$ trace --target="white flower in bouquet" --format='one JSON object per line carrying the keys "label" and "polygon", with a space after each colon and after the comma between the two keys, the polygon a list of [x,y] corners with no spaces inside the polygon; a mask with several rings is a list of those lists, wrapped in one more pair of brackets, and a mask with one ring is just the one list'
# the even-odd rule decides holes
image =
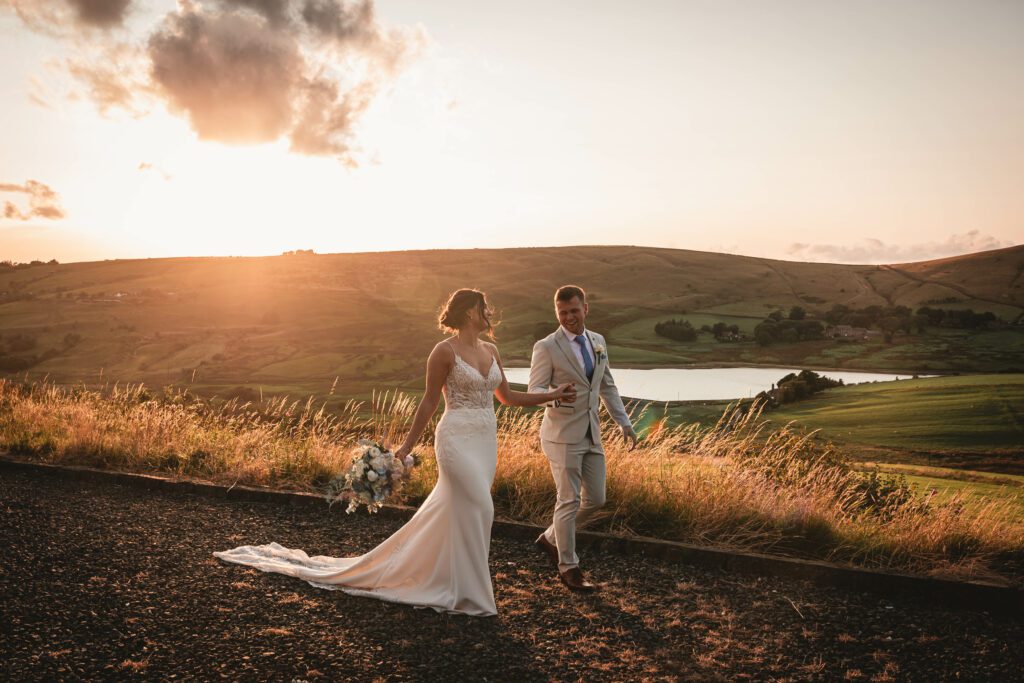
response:
{"label": "white flower in bouquet", "polygon": [[410,455],[402,461],[395,457],[393,453],[374,441],[360,440],[358,446],[353,449],[353,456],[348,470],[334,477],[327,486],[326,499],[331,505],[340,500],[348,501],[346,512],[351,513],[361,505],[365,505],[370,513],[377,512],[389,498],[398,494],[407,475],[407,469],[418,465],[418,456]]}

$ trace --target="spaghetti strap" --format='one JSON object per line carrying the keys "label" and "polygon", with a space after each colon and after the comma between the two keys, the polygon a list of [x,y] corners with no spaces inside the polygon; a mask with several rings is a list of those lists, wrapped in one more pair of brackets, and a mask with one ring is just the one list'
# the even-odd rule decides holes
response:
{"label": "spaghetti strap", "polygon": [[481,377],[487,377],[491,369],[498,362],[495,356],[488,348],[487,353],[491,357],[491,361],[486,372],[482,372],[473,364],[465,360],[457,351],[453,342],[453,338],[449,337],[445,342],[450,342],[449,346],[456,359],[461,361],[466,365],[477,372]]}

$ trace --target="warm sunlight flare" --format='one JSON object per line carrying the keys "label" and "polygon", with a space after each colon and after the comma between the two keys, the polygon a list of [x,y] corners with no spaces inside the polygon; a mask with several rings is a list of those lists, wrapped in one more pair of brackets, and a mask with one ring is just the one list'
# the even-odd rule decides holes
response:
{"label": "warm sunlight flare", "polygon": [[[1010,246],[1021,242],[1024,89],[1019,87],[1024,50],[1016,30],[1024,16],[1015,4],[942,2],[888,6],[790,1],[768,8],[737,3],[525,4],[512,13],[471,2],[420,3],[409,0],[319,0],[315,2],[161,1],[147,6],[125,0],[3,0],[0,4],[0,91],[5,97],[4,162],[0,172],[0,258],[72,261],[122,257],[273,254],[294,248],[334,252],[461,247],[597,244],[638,244],[804,260],[855,263],[906,262]],[[40,211],[24,188],[30,181],[50,189],[56,210]]]}

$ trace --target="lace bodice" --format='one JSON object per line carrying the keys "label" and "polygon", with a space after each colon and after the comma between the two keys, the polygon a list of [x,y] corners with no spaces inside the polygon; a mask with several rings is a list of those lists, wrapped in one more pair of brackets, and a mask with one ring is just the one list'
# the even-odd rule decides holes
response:
{"label": "lace bodice", "polygon": [[446,411],[470,408],[481,409],[485,408],[493,410],[493,393],[501,383],[501,372],[496,361],[492,361],[486,376],[481,375],[478,370],[455,353],[455,360],[445,384]]}

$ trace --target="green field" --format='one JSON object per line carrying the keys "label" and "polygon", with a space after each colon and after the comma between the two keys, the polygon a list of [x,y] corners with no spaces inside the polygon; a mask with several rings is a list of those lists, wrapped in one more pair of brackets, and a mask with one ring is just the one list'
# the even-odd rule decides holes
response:
{"label": "green field", "polygon": [[[905,476],[923,495],[934,490],[938,500],[949,500],[956,493],[962,494],[965,503],[977,505],[992,501],[1007,501],[1024,520],[1024,374],[999,374],[993,375],[950,376],[846,386],[831,389],[806,400],[764,413],[762,417],[776,427],[792,422],[804,429],[817,431],[817,439],[834,443],[847,457],[860,462],[858,468]],[[668,415],[672,424],[697,423],[707,427],[716,423],[731,403],[724,401],[673,403],[648,410],[648,416]]]}
{"label": "green field", "polygon": [[[946,376],[845,386],[827,390],[808,399],[765,412],[762,416],[770,425],[781,426],[792,422],[841,448],[851,459],[884,463],[887,471],[909,466],[915,474],[943,479],[953,473],[963,481],[991,482],[992,477],[1012,477],[987,472],[1024,473],[1024,374]],[[650,415],[668,415],[671,424],[697,423],[705,427],[715,424],[730,405],[729,401],[677,402],[649,408]],[[978,470],[967,477],[964,470]],[[1015,482],[1024,486],[1024,476]]]}
{"label": "green field", "polygon": [[812,429],[821,429],[824,435],[841,442],[927,451],[986,453],[1002,450],[1024,450],[1024,374],[939,377],[838,387],[823,392],[809,399],[784,406],[767,414],[775,422],[796,421]]}
{"label": "green field", "polygon": [[922,495],[929,496],[933,491],[936,502],[949,502],[955,499],[965,506],[978,507],[994,503],[1007,503],[1015,512],[1017,520],[1024,521],[1024,488],[973,481],[962,481],[952,476],[946,477],[924,477],[910,474],[906,480]]}
{"label": "green field", "polygon": [[930,466],[909,465],[890,463],[859,463],[857,468],[866,471],[877,469],[880,473],[904,476],[920,495],[929,497],[940,503],[956,502],[976,508],[990,504],[1008,504],[1014,512],[1017,520],[1024,521],[1024,476],[960,470]]}

